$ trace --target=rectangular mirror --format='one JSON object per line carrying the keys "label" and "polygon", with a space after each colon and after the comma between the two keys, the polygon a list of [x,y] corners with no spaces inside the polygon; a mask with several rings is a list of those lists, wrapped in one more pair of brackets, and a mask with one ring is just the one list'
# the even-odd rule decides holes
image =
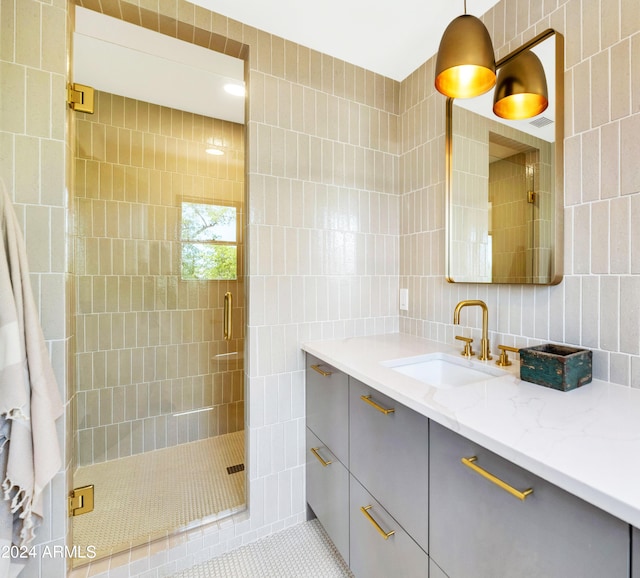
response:
{"label": "rectangular mirror", "polygon": [[467,99],[448,99],[446,109],[446,173],[447,177],[446,224],[446,277],[449,282],[477,283],[558,284],[562,277],[563,253],[563,150],[564,48],[562,35],[552,30],[548,30],[497,62],[497,70],[528,49],[535,53],[543,64],[547,83],[549,105],[541,114],[525,120],[504,120],[493,113],[493,90],[478,97]]}

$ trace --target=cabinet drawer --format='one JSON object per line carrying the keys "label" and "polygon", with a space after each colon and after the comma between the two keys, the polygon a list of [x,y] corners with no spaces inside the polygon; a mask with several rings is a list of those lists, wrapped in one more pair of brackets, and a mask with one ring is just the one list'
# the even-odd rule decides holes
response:
{"label": "cabinet drawer", "polygon": [[[356,577],[377,578],[387,578],[394,576],[405,578],[421,577],[427,578],[429,570],[429,557],[389,514],[363,487],[354,477],[350,475],[350,568]],[[391,532],[395,532],[386,539],[381,534]],[[367,508],[365,513],[361,508]]]}
{"label": "cabinet drawer", "polygon": [[[350,471],[420,545],[427,553],[428,549],[428,433],[429,423],[427,418],[355,380],[350,377]],[[390,408],[393,412],[383,413]]]}
{"label": "cabinet drawer", "polygon": [[307,427],[306,438],[306,485],[307,503],[314,512],[345,561],[349,564],[349,475],[346,469],[317,437]]}
{"label": "cabinet drawer", "polygon": [[[629,537],[628,525],[443,427],[431,421],[430,430],[430,556],[450,578],[540,578],[623,578],[629,575],[628,557]],[[533,492],[523,500],[517,499],[495,483],[462,463],[461,458],[477,457],[472,463],[520,491],[532,488]]]}
{"label": "cabinet drawer", "polygon": [[344,464],[348,466],[348,376],[311,355],[307,353],[306,380],[306,424],[323,443],[330,448],[333,454]]}

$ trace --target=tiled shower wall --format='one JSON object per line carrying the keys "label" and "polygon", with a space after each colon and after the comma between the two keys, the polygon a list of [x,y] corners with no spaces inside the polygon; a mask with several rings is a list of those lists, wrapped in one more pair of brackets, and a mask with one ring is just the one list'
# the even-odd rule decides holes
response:
{"label": "tiled shower wall", "polygon": [[[238,223],[244,222],[244,126],[96,91],[95,114],[76,113],[75,203],[77,216],[76,265],[78,293],[76,323],[77,372],[78,465],[86,465],[237,431],[244,427],[242,353],[244,349],[243,246],[239,244],[238,280],[231,281],[181,280],[181,201],[236,204]],[[222,328],[224,293],[229,291],[234,295],[232,340],[225,341]],[[214,141],[225,154],[219,157],[204,153]],[[228,358],[215,356],[237,352]]]}
{"label": "tiled shower wall", "polygon": [[[550,26],[565,36],[565,146],[564,278],[561,284],[550,287],[462,284],[448,284],[444,278],[444,214],[445,180],[444,136],[445,98],[433,90],[433,58],[414,72],[401,85],[400,107],[402,120],[401,192],[403,200],[400,261],[400,287],[408,287],[412,299],[409,312],[401,312],[400,330],[450,343],[454,343],[453,309],[460,299],[481,298],[488,303],[490,336],[493,347],[500,343],[517,346],[553,341],[587,347],[594,351],[594,377],[640,388],[640,227],[640,138],[640,4],[635,0],[592,1],[588,0],[508,1],[500,2],[482,18],[491,34],[498,59]],[[470,310],[462,321],[467,333],[480,339],[480,316]]]}

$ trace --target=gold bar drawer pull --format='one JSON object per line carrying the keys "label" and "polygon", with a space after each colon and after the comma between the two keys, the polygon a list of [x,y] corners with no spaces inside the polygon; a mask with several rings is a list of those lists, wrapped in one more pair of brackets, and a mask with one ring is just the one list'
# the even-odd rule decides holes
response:
{"label": "gold bar drawer pull", "polygon": [[370,395],[363,395],[359,398],[373,407],[377,410],[385,415],[392,413],[396,410],[393,408],[385,408],[381,406],[377,403],[372,400]]}
{"label": "gold bar drawer pull", "polygon": [[390,530],[389,532],[385,532],[381,527],[371,515],[368,511],[372,508],[372,504],[367,506],[364,506],[360,508],[361,511],[382,537],[386,540],[391,536],[395,534],[395,530]]}
{"label": "gold bar drawer pull", "polygon": [[327,371],[322,369],[319,365],[312,365],[309,367],[324,377],[328,377],[332,375],[332,372]]}
{"label": "gold bar drawer pull", "polygon": [[314,448],[312,447],[310,451],[322,465],[324,467],[325,467],[333,463],[331,460],[325,461],[320,455],[318,451],[321,448]]}
{"label": "gold bar drawer pull", "polygon": [[462,463],[480,475],[498,486],[513,496],[523,501],[530,495],[533,493],[532,487],[521,492],[482,468],[476,464],[477,459],[476,455],[471,457],[461,459]]}

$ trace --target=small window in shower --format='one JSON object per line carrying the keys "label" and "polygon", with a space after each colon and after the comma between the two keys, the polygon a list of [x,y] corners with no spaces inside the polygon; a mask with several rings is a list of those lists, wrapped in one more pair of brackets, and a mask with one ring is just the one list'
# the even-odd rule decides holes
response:
{"label": "small window in shower", "polygon": [[235,280],[237,276],[238,233],[237,226],[237,208],[233,206],[209,203],[183,201],[181,205],[181,276],[183,280]]}

